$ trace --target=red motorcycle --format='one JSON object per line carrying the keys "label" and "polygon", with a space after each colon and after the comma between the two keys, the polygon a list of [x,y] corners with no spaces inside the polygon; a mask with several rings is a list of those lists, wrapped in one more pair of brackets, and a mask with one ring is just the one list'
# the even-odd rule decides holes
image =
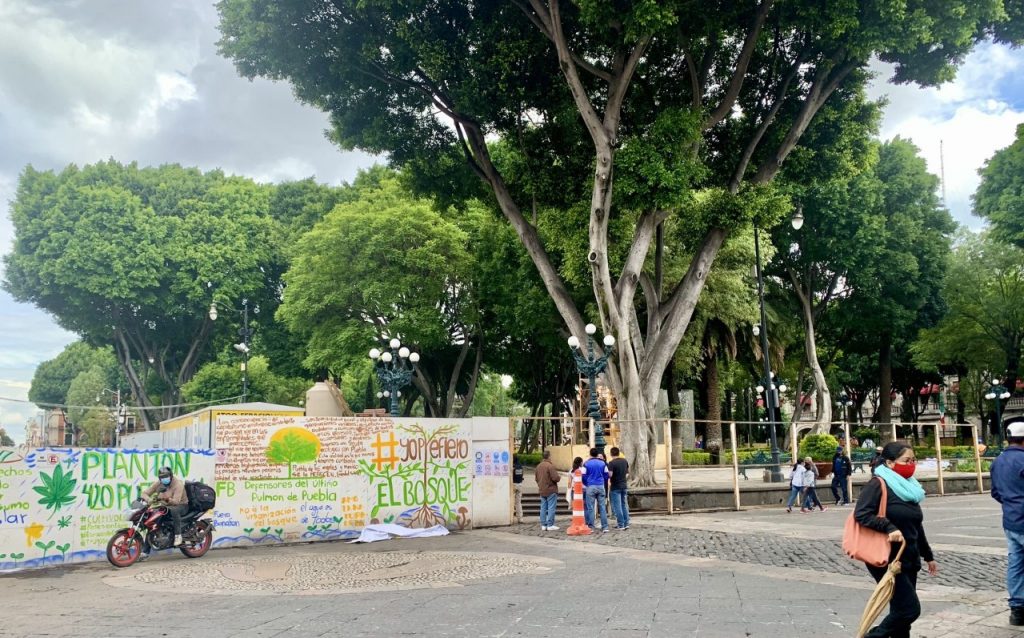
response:
{"label": "red motorcycle", "polygon": [[[116,531],[108,543],[106,553],[109,562],[115,567],[122,568],[130,566],[154,549],[159,550],[171,548],[174,540],[173,520],[165,506],[151,506],[141,498],[132,503],[125,517],[133,526]],[[202,484],[185,484],[189,498],[189,511],[181,517],[182,538],[183,542],[179,549],[187,558],[197,558],[206,554],[212,545],[215,528],[212,519],[202,517],[213,507],[214,499],[208,496],[214,490]],[[204,495],[193,498],[196,489],[193,485],[203,488]]]}

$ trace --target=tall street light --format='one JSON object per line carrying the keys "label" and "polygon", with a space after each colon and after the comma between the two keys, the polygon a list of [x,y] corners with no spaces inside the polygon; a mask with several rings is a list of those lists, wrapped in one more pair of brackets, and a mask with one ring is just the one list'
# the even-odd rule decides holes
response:
{"label": "tall street light", "polygon": [[[769,344],[767,330],[767,323],[764,299],[764,290],[759,239],[759,230],[756,224],[754,228],[755,250],[755,266],[758,290],[758,297],[760,312],[760,324],[753,327],[755,336],[760,336],[764,374],[764,379],[768,380],[772,379],[769,357]],[[774,407],[769,407],[769,429],[771,452],[771,459],[770,478],[771,482],[782,482],[784,478],[781,470],[777,434],[777,423]],[[792,227],[796,230],[800,229],[805,221],[800,207],[791,220]],[[766,392],[765,397],[765,406],[773,405],[771,398]],[[770,389],[760,385],[763,392]]]}
{"label": "tall street light", "polygon": [[375,371],[379,381],[384,390],[378,396],[390,397],[390,416],[395,417],[399,416],[399,404],[398,400],[401,388],[411,383],[415,368],[420,358],[418,353],[412,352],[406,347],[402,346],[400,340],[393,337],[388,343],[390,350],[382,351],[373,347],[369,352],[369,357],[376,362]]}
{"label": "tall street light", "polygon": [[[119,436],[126,421],[127,411],[127,406],[122,404],[120,387],[114,390],[102,389],[100,394],[96,398],[97,403],[102,401],[103,395],[108,393],[114,396],[115,400],[115,419],[116,423],[115,427],[112,447],[118,447]],[[100,441],[95,443],[99,445]]]}
{"label": "tall street light", "polygon": [[1008,389],[1000,384],[999,379],[992,379],[989,392],[984,395],[986,399],[994,400],[996,415],[995,434],[996,436],[997,448],[1001,448],[1003,441],[1003,433],[1001,413],[1002,408],[1001,404],[1002,400],[1008,399],[1011,395]]}
{"label": "tall street light", "polygon": [[850,427],[848,417],[849,408],[854,405],[854,401],[851,400],[845,391],[841,391],[835,403],[842,416],[842,422],[844,426],[844,433],[847,439],[851,438]]}
{"label": "tall street light", "polygon": [[[248,299],[242,298],[242,310],[235,310],[243,316],[243,326],[237,331],[242,341],[232,345],[234,349],[243,355],[243,362],[240,367],[243,374],[242,399],[243,403],[247,400],[248,388],[248,360],[251,349],[250,342],[253,332],[249,327],[248,320],[249,312]],[[212,302],[208,313],[211,321],[216,321],[218,317],[218,309],[216,302]],[[260,313],[258,304],[253,310],[254,314]]]}
{"label": "tall street light", "polygon": [[611,335],[604,335],[603,342],[607,349],[604,355],[596,356],[594,350],[594,343],[593,336],[596,332],[596,326],[592,324],[587,324],[584,329],[587,336],[587,351],[585,356],[581,351],[579,338],[574,335],[569,337],[568,344],[572,351],[579,373],[588,377],[590,398],[588,408],[588,413],[594,424],[594,441],[599,453],[603,453],[605,445],[604,431],[601,422],[601,412],[597,394],[596,379],[606,368],[608,359],[614,352],[615,337]]}

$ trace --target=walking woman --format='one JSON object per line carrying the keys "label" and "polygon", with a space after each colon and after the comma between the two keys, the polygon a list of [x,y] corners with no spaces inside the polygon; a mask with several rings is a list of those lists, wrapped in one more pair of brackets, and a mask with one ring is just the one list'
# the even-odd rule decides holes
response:
{"label": "walking woman", "polygon": [[786,508],[787,513],[791,513],[793,504],[802,496],[804,490],[803,485],[803,475],[806,470],[802,462],[798,461],[793,466],[790,477],[790,493]]}
{"label": "walking woman", "polygon": [[811,457],[806,457],[804,463],[805,471],[803,475],[804,497],[805,501],[802,505],[801,509],[801,513],[807,513],[813,511],[813,507],[818,507],[822,512],[827,511],[826,507],[822,505],[816,493],[816,483],[819,473]]}
{"label": "walking woman", "polygon": [[[875,469],[874,476],[861,491],[855,512],[856,521],[866,527],[888,534],[892,547],[890,561],[894,558],[901,542],[906,541],[906,548],[901,559],[902,571],[895,576],[895,587],[888,614],[881,623],[866,634],[864,638],[909,638],[911,625],[920,615],[920,602],[916,592],[916,585],[922,559],[926,562],[929,574],[937,575],[938,567],[923,528],[923,514],[920,504],[926,493],[913,475],[916,468],[916,459],[912,448],[904,442],[890,442],[881,451],[882,462]],[[885,481],[888,495],[886,518],[878,518],[881,495],[881,481]],[[887,567],[866,566],[877,583],[886,572]]]}

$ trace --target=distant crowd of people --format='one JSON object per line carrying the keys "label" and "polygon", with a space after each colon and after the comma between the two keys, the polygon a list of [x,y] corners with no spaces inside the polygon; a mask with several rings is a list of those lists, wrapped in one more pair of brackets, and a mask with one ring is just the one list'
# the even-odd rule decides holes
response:
{"label": "distant crowd of people", "polygon": [[[576,481],[580,481],[584,499],[584,516],[586,525],[595,531],[609,532],[608,509],[616,521],[616,529],[624,530],[629,528],[628,486],[629,464],[621,455],[619,448],[613,447],[609,450],[611,457],[610,461],[596,448],[591,448],[588,461],[576,456],[569,474],[565,497],[571,506]],[[540,523],[542,531],[557,531],[561,529],[554,523],[561,476],[550,459],[550,451],[546,450],[542,454],[542,459],[535,469],[535,478],[540,498]],[[517,500],[516,511],[517,521],[521,523],[521,505]]]}

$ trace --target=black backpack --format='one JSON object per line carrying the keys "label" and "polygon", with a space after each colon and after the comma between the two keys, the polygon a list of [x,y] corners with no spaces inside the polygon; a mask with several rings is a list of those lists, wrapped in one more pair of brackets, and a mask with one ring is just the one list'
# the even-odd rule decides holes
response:
{"label": "black backpack", "polygon": [[185,487],[190,509],[198,511],[206,511],[214,508],[216,501],[216,491],[210,486],[199,482],[185,481]]}

